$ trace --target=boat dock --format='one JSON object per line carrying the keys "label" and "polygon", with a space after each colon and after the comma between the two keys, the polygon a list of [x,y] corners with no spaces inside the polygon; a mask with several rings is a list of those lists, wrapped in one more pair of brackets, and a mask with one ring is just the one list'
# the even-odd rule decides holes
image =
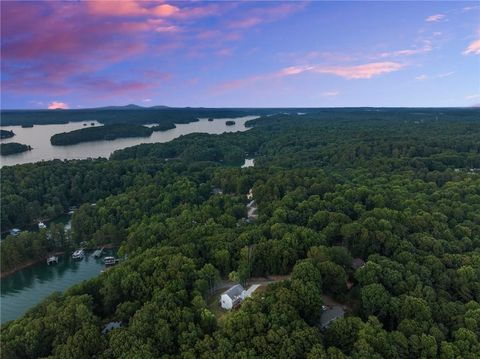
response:
{"label": "boat dock", "polygon": [[47,258],[47,265],[54,264],[58,264],[58,256],[52,255]]}
{"label": "boat dock", "polygon": [[95,250],[93,254],[94,258],[100,258],[102,255],[104,250],[103,246],[102,248]]}

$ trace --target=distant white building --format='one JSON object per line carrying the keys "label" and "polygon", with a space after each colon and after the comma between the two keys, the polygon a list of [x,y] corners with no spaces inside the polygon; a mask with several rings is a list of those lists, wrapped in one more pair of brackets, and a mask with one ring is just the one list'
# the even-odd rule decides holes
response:
{"label": "distant white building", "polygon": [[233,286],[226,291],[221,294],[220,299],[220,304],[223,309],[230,310],[235,307],[239,305],[244,299],[250,297],[253,293],[261,285],[251,285],[246,291],[243,286],[239,284]]}

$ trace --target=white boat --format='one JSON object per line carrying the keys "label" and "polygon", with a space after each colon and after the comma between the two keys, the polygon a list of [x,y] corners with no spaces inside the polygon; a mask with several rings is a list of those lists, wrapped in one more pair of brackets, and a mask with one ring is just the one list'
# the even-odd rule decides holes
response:
{"label": "white boat", "polygon": [[104,259],[104,264],[107,266],[116,264],[117,260],[112,256],[106,256]]}
{"label": "white boat", "polygon": [[44,229],[48,227],[42,222],[39,222],[38,224],[38,228],[40,229]]}
{"label": "white boat", "polygon": [[54,264],[58,264],[58,256],[53,255],[47,258],[47,265]]}
{"label": "white boat", "polygon": [[85,257],[85,253],[83,249],[78,249],[80,250],[76,250],[72,255],[72,258],[75,259],[83,259]]}

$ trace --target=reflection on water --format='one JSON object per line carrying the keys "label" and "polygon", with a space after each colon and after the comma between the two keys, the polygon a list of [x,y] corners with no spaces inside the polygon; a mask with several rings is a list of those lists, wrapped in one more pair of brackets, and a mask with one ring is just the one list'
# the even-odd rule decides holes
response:
{"label": "reflection on water", "polygon": [[112,152],[116,150],[144,143],[168,142],[180,136],[192,133],[204,133],[219,134],[225,132],[246,131],[245,122],[252,119],[258,118],[258,116],[246,116],[239,118],[235,118],[235,125],[231,126],[226,125],[227,118],[210,121],[205,119],[187,124],[177,124],[175,128],[167,131],[159,132],[154,132],[150,137],[128,138],[118,139],[111,141],[96,141],[67,146],[52,146],[50,143],[50,137],[56,133],[67,132],[90,126],[91,122],[94,122],[96,127],[102,125],[96,121],[72,122],[65,124],[43,125],[36,125],[32,128],[23,128],[20,126],[13,126],[3,127],[3,129],[12,130],[16,135],[10,139],[2,140],[2,143],[17,142],[29,145],[33,148],[33,150],[8,156],[1,156],[1,165],[6,166],[18,164],[36,162],[44,160],[61,159],[81,159],[103,157],[108,158]]}
{"label": "reflection on water", "polygon": [[[58,264],[49,266],[44,262],[24,269],[8,277],[1,280],[1,323],[14,319],[20,316],[33,306],[55,291],[64,291],[73,285],[96,276],[104,269],[103,258],[97,259],[88,254],[83,260],[79,261],[72,260],[69,256],[60,256]],[[104,255],[108,255],[114,253],[112,250],[105,250]]]}

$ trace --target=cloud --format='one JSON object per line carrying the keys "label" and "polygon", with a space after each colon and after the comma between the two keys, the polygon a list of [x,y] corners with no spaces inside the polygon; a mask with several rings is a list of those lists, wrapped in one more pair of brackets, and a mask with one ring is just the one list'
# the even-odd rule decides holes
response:
{"label": "cloud", "polygon": [[480,98],[480,94],[475,94],[473,95],[469,95],[465,97],[466,100],[470,100]]}
{"label": "cloud", "polygon": [[142,99],[142,102],[147,103],[151,102],[153,100],[149,98],[144,98],[146,99]]}
{"label": "cloud", "polygon": [[68,109],[69,107],[67,103],[56,101],[54,101],[50,103],[47,108],[50,109]]}
{"label": "cloud", "polygon": [[480,6],[466,6],[468,7],[464,7],[463,10],[465,12],[477,9],[480,9]]}
{"label": "cloud", "polygon": [[451,72],[442,73],[431,76],[429,76],[425,74],[420,75],[415,78],[417,80],[423,81],[424,80],[430,80],[434,79],[443,78],[453,75],[455,72],[453,71],[449,71]]}
{"label": "cloud", "polygon": [[320,73],[330,74],[345,78],[346,79],[369,79],[376,76],[397,71],[398,71],[405,66],[401,64],[394,62],[379,62],[375,63],[370,63],[362,65],[354,66],[333,66],[329,67],[321,66],[314,66],[312,70],[313,72]]}
{"label": "cloud", "polygon": [[151,2],[140,1],[124,0],[122,1],[88,1],[87,4],[89,10],[92,15],[107,16],[136,17],[134,16],[147,16],[168,17],[173,15],[180,11],[179,7],[167,4],[163,4],[151,7],[144,7]]}
{"label": "cloud", "polygon": [[222,83],[216,87],[216,92],[226,91],[242,87],[261,81],[267,81],[298,75],[304,73],[313,73],[334,75],[348,80],[355,79],[369,79],[373,77],[401,70],[404,66],[403,64],[392,62],[378,62],[354,66],[328,66],[316,64],[314,65],[310,65],[292,66],[284,68],[276,72],[258,75],[235,80]]}
{"label": "cloud", "polygon": [[435,76],[435,78],[442,78],[450,76],[454,74],[456,72],[452,71],[451,72],[443,73],[441,73]]}
{"label": "cloud", "polygon": [[383,58],[388,57],[392,57],[409,56],[430,52],[432,49],[430,42],[425,42],[424,46],[419,48],[407,49],[399,50],[388,52],[384,52],[379,54],[379,57]]}
{"label": "cloud", "polygon": [[168,26],[160,26],[155,28],[155,31],[161,33],[168,33],[179,32],[180,30],[181,29],[177,26],[172,25]]}
{"label": "cloud", "polygon": [[329,91],[321,93],[321,96],[324,97],[334,97],[339,95],[341,93],[338,91]]}
{"label": "cloud", "polygon": [[463,53],[465,55],[473,54],[480,55],[480,39],[477,39],[471,43]]}
{"label": "cloud", "polygon": [[447,16],[443,14],[433,14],[435,15],[431,15],[426,18],[425,21],[430,22],[438,22],[442,20]]}
{"label": "cloud", "polygon": [[249,18],[246,18],[237,20],[232,22],[230,25],[231,28],[249,28],[261,23],[263,21],[259,18],[253,17]]}
{"label": "cloud", "polygon": [[238,18],[231,21],[229,26],[233,29],[247,29],[263,23],[267,23],[279,20],[292,14],[302,10],[305,8],[306,4],[305,2],[291,2],[287,3],[282,3],[279,5],[277,5],[266,7],[255,8],[250,11],[246,11],[243,17]]}

